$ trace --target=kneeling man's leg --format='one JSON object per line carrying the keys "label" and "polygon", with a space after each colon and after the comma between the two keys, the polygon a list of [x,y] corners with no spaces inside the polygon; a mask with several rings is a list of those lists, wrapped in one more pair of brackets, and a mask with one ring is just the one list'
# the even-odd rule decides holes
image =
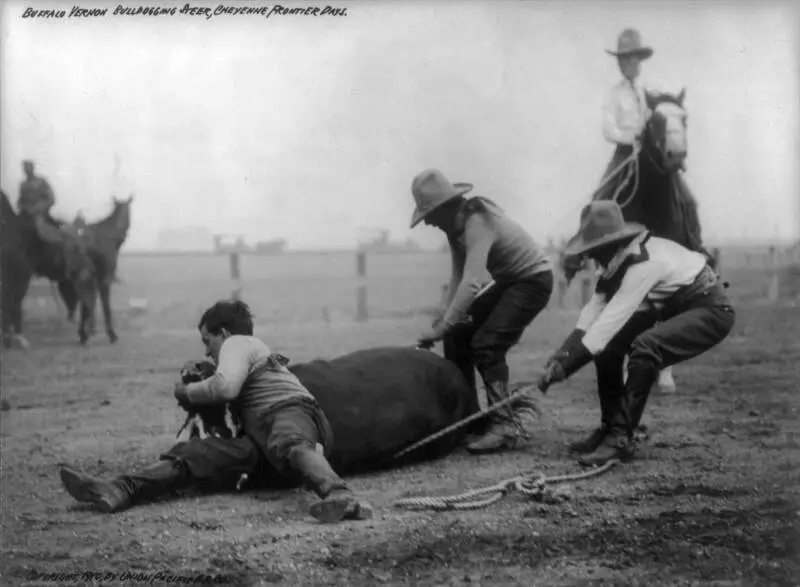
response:
{"label": "kneeling man's leg", "polygon": [[264,426],[267,436],[264,443],[267,460],[279,473],[300,475],[307,488],[313,491],[322,499],[311,507],[310,515],[324,522],[333,522],[345,519],[366,519],[372,517],[372,509],[370,505],[356,498],[347,485],[333,469],[325,456],[330,451],[331,435],[329,423],[319,407],[298,405],[281,409],[269,417]]}

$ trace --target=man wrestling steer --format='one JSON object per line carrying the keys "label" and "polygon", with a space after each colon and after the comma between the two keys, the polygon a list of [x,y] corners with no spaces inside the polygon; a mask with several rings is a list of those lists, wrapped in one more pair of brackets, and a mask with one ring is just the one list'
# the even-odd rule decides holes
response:
{"label": "man wrestling steer", "polygon": [[248,306],[240,301],[219,301],[202,315],[198,327],[207,354],[217,365],[215,375],[196,383],[176,383],[174,393],[179,405],[188,411],[234,401],[245,435],[231,439],[210,437],[201,441],[179,443],[162,456],[159,462],[137,473],[124,475],[108,482],[92,478],[69,468],[62,469],[60,475],[67,492],[79,501],[92,503],[108,513],[126,509],[142,498],[154,498],[167,492],[191,485],[219,485],[231,488],[243,474],[261,476],[268,470],[287,480],[300,480],[321,498],[311,506],[310,514],[320,521],[333,522],[345,519],[369,519],[372,515],[372,506],[357,498],[331,466],[326,457],[330,452],[333,442],[330,424],[315,398],[286,366],[286,359],[274,353],[259,339],[253,336],[253,320]]}

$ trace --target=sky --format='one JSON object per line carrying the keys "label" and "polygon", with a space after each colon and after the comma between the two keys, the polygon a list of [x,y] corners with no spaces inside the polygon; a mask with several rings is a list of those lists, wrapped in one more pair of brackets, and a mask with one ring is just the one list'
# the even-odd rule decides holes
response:
{"label": "sky", "polygon": [[[674,0],[668,3],[622,1],[386,0],[356,3],[282,2],[283,6],[347,7],[347,16],[112,16],[90,19],[20,19],[26,8],[71,10],[72,6],[184,6],[184,0],[81,2],[7,0],[0,7],[0,186],[16,200],[24,158],[32,158],[57,193],[56,213],[99,219],[111,211],[111,196],[135,195],[127,250],[154,248],[159,230],[195,225],[254,241],[285,237],[291,248],[350,247],[377,228],[391,229],[392,239],[412,237],[425,247],[443,244],[442,234],[429,227],[408,228],[413,205],[409,186],[416,172],[437,167],[451,180],[474,183],[474,193],[493,198],[540,242],[576,231],[580,209],[598,183],[613,148],[601,134],[602,94],[620,78],[615,59],[607,54],[623,27],[636,27],[655,52],[642,66],[642,81],[669,92],[686,88],[689,151],[686,177],[698,200],[705,238],[800,239],[799,3]],[[270,2],[228,0],[227,6],[272,6]],[[215,8],[217,2],[191,2]]]}

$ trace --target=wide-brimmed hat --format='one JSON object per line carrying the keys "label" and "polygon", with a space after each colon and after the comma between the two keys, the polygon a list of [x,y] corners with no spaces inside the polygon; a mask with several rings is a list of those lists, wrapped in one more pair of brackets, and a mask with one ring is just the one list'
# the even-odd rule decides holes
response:
{"label": "wide-brimmed hat", "polygon": [[635,29],[629,28],[622,31],[619,36],[616,51],[606,50],[607,53],[616,57],[622,57],[632,55],[637,55],[642,59],[646,59],[652,56],[653,50],[651,47],[643,45],[640,33]]}
{"label": "wide-brimmed hat", "polygon": [[416,206],[412,216],[410,227],[414,227],[433,211],[452,199],[463,195],[473,189],[473,185],[469,183],[452,183],[437,169],[428,169],[421,172],[413,179],[411,189]]}
{"label": "wide-brimmed hat", "polygon": [[568,241],[563,252],[568,256],[581,255],[605,245],[611,244],[642,233],[646,231],[646,227],[640,224],[625,221],[620,207],[616,202],[609,200],[601,200],[592,202],[582,209],[580,221],[580,227],[577,234]]}

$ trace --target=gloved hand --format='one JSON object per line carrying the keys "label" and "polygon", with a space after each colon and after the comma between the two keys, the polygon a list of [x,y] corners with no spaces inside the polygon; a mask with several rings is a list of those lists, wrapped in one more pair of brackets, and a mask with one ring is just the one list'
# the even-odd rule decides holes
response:
{"label": "gloved hand", "polygon": [[537,381],[537,386],[542,393],[546,393],[549,388],[553,383],[557,383],[566,379],[566,373],[562,363],[558,360],[554,359],[548,362],[543,373],[540,376]]}

